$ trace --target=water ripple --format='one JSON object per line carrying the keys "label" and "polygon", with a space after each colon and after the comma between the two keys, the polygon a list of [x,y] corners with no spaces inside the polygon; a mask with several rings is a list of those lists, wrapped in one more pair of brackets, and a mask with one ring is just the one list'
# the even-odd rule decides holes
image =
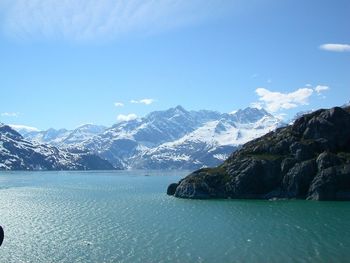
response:
{"label": "water ripple", "polygon": [[4,226],[7,238],[0,250],[0,262],[8,263],[17,262],[176,262],[345,262],[348,257],[347,249],[350,245],[350,203],[290,201],[265,202],[265,201],[184,200],[166,196],[164,192],[168,184],[179,179],[184,173],[175,172],[170,175],[146,177],[123,172],[115,173],[22,173],[0,174],[0,224]]}

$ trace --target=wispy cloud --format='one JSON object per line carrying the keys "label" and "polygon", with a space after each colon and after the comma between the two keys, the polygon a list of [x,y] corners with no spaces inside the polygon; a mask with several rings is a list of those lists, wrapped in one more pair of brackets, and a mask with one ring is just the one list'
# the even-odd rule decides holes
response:
{"label": "wispy cloud", "polygon": [[259,97],[259,102],[254,104],[254,106],[258,106],[262,107],[271,112],[276,112],[297,107],[301,105],[307,105],[310,97],[314,91],[312,88],[301,88],[293,92],[287,93],[278,92],[274,92],[264,88],[259,88],[255,90],[255,91]]}
{"label": "wispy cloud", "polygon": [[124,105],[124,103],[120,102],[116,102],[113,104],[117,107],[123,107]]}
{"label": "wispy cloud", "polygon": [[145,99],[135,100],[130,100],[130,103],[137,104],[142,104],[149,105],[153,103],[154,103],[155,100],[154,99],[146,98]]}
{"label": "wispy cloud", "polygon": [[350,52],[350,45],[348,44],[324,44],[319,47],[319,48],[326,51],[337,52]]}
{"label": "wispy cloud", "polygon": [[210,17],[219,15],[232,5],[232,1],[228,0],[207,0],[204,2],[200,0],[164,0],[160,1],[148,0],[46,0],[1,0],[5,2],[0,5],[0,13],[2,13],[6,31],[11,35],[20,38],[61,38],[76,41],[80,41],[101,39],[115,39],[127,33],[134,32],[151,33],[160,31],[171,28],[193,24]]}
{"label": "wispy cloud", "polygon": [[319,85],[314,88],[314,89],[319,96],[323,91],[329,90],[329,87],[327,86]]}
{"label": "wispy cloud", "polygon": [[137,119],[137,115],[133,113],[129,114],[126,115],[122,114],[121,114],[117,116],[117,120],[120,122],[124,121],[128,121],[132,120]]}
{"label": "wispy cloud", "polygon": [[19,113],[15,112],[5,112],[1,113],[1,116],[6,117],[18,117],[19,115]]}

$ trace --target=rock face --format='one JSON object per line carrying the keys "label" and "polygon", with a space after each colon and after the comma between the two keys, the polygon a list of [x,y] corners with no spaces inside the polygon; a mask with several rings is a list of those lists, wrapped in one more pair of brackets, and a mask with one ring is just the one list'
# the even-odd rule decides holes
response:
{"label": "rock face", "polygon": [[20,134],[7,125],[0,124],[0,170],[101,170],[116,169],[108,162],[95,155],[84,152],[69,152],[65,150],[61,150],[53,146],[45,144],[34,143],[24,139]]}
{"label": "rock face", "polygon": [[250,142],[245,144],[239,151],[235,152],[221,165],[215,168],[197,170],[180,181],[176,189],[171,191],[175,197],[200,199],[205,198],[247,198],[258,199],[291,198],[318,200],[350,200],[350,108],[345,108],[336,107],[328,110],[322,109],[303,116],[295,121],[293,125],[278,129]]}

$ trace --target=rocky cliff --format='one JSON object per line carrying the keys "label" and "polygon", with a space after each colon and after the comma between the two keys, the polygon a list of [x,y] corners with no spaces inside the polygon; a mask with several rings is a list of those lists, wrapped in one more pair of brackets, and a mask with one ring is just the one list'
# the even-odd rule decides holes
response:
{"label": "rocky cliff", "polygon": [[201,169],[194,172],[183,179],[179,183],[170,185],[168,189],[168,194],[183,198],[203,199],[210,198],[270,199],[277,198],[289,198],[319,200],[350,200],[350,108],[335,107],[331,109],[324,109],[302,116],[291,125],[269,133],[244,145],[240,150],[234,153],[221,165],[215,168]]}

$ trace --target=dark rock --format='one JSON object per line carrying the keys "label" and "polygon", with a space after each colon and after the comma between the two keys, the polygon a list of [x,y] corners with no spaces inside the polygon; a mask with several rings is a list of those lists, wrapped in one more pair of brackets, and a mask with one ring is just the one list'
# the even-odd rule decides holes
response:
{"label": "dark rock", "polygon": [[207,199],[213,197],[215,197],[210,195],[210,191],[208,185],[204,182],[197,182],[194,181],[190,182],[186,182],[182,183],[178,186],[174,195],[176,197],[184,198],[201,199]]}
{"label": "dark rock", "polygon": [[174,196],[184,198],[255,198],[259,199],[296,198],[316,200],[350,200],[350,113],[342,108],[333,108],[328,110],[319,110],[303,116],[295,121],[293,125],[281,128],[273,132],[267,134],[244,145],[230,156],[223,164],[215,168],[201,169],[192,173],[182,180],[176,188]]}
{"label": "dark rock", "polygon": [[314,179],[311,184],[307,198],[307,199],[312,200],[349,200],[350,186],[350,165],[344,165],[346,166],[339,165],[341,166],[333,166],[320,171]]}
{"label": "dark rock", "polygon": [[308,146],[304,144],[298,142],[294,142],[290,147],[290,153],[294,156],[296,160],[301,161],[308,160],[314,157],[314,154],[311,148]]}
{"label": "dark rock", "polygon": [[284,175],[285,174],[293,167],[296,162],[297,161],[293,158],[285,158],[281,163],[281,171]]}
{"label": "dark rock", "polygon": [[346,111],[340,107],[336,107],[329,110],[320,110],[301,118],[294,123],[293,128],[301,133],[304,139],[312,139],[310,140],[324,139],[329,142],[330,150],[341,149],[345,149],[349,150],[349,146],[350,138],[348,132],[350,128],[350,114]]}
{"label": "dark rock", "polygon": [[177,183],[173,183],[169,185],[167,191],[167,195],[174,195],[177,187],[178,187],[179,184]]}
{"label": "dark rock", "polygon": [[339,165],[341,162],[340,158],[336,155],[332,153],[328,152],[323,152],[317,157],[316,161],[318,169],[318,170],[322,170],[330,167]]}
{"label": "dark rock", "polygon": [[305,198],[309,188],[309,186],[317,171],[316,164],[314,160],[308,160],[310,161],[305,161],[301,163],[296,163],[289,171],[283,179],[282,188],[286,194],[287,197],[292,198]]}
{"label": "dark rock", "polygon": [[311,184],[307,198],[307,199],[312,200],[335,200],[336,198],[336,193],[337,189],[336,188],[337,184],[336,175],[336,169],[333,167],[331,167],[321,171],[314,179]]}
{"label": "dark rock", "polygon": [[250,161],[245,161],[239,170],[232,171],[228,174],[234,178],[230,183],[227,183],[227,192],[231,198],[259,198],[264,195],[274,190],[279,184],[282,178],[280,172],[280,165],[279,161],[267,160],[254,160]]}
{"label": "dark rock", "polygon": [[221,175],[227,173],[221,168],[211,170],[207,169],[201,169],[193,173],[189,176],[181,180],[178,186],[174,195],[175,197],[186,198],[200,199],[215,198],[224,198],[226,192],[225,187],[222,183],[223,177]]}

